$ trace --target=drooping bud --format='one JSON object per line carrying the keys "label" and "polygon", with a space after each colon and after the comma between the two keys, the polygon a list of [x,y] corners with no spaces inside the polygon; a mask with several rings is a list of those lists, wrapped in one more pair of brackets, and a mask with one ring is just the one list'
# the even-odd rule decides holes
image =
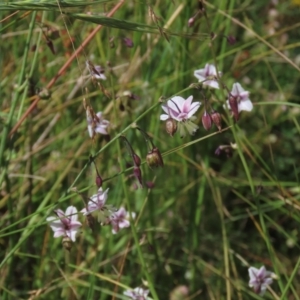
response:
{"label": "drooping bud", "polygon": [[150,181],[148,181],[145,183],[146,185],[149,189],[153,189],[155,185],[154,182]]}
{"label": "drooping bud", "polygon": [[53,43],[50,39],[49,40],[48,38],[46,43],[49,48],[54,56],[56,53]]}
{"label": "drooping bud", "polygon": [[141,165],[141,160],[139,156],[135,153],[133,154],[134,164],[134,165],[138,167]]}
{"label": "drooping bud", "polygon": [[193,26],[195,21],[194,17],[191,17],[188,21],[188,27],[192,27]]}
{"label": "drooping bud", "polygon": [[160,152],[158,148],[154,147],[153,149],[149,151],[146,157],[146,161],[148,165],[150,168],[159,167],[163,167],[164,165],[162,157]]}
{"label": "drooping bud", "polygon": [[136,166],[134,168],[134,175],[140,184],[141,188],[143,187],[142,180],[142,173],[140,168]]}
{"label": "drooping bud", "polygon": [[212,111],[211,114],[211,118],[214,124],[215,124],[219,131],[221,131],[222,127],[221,124],[222,120],[221,116],[218,112],[214,111]]}
{"label": "drooping bud", "polygon": [[205,111],[202,117],[202,123],[205,130],[209,130],[211,128],[212,124],[212,120],[210,115],[205,109]]}
{"label": "drooping bud", "polygon": [[236,38],[234,36],[228,35],[230,36],[226,36],[228,37],[226,38],[228,43],[231,45],[234,45],[236,42]]}
{"label": "drooping bud", "polygon": [[69,237],[65,236],[62,241],[62,244],[64,248],[68,251],[70,251],[72,247],[72,241]]}
{"label": "drooping bud", "polygon": [[235,119],[236,121],[237,122],[239,118],[238,105],[238,103],[236,97],[234,97],[230,95],[229,98],[229,104],[232,111]]}
{"label": "drooping bud", "polygon": [[177,130],[177,124],[175,120],[171,118],[169,118],[168,120],[167,118],[165,125],[166,123],[166,130],[169,135],[173,137],[174,133],[175,134]]}
{"label": "drooping bud", "polygon": [[96,180],[95,181],[98,188],[100,188],[102,185],[103,181],[100,175],[98,174],[97,173]]}
{"label": "drooping bud", "polygon": [[126,47],[130,48],[134,47],[134,45],[133,41],[129,38],[124,37],[122,40],[125,46],[128,46]]}

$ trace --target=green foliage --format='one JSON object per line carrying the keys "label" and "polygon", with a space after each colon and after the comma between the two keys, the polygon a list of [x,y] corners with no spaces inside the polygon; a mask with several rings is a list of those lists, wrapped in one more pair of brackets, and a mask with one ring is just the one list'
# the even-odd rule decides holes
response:
{"label": "green foliage", "polygon": [[[268,299],[299,299],[299,214],[300,147],[299,46],[299,8],[288,1],[244,1],[204,1],[206,15],[198,13],[193,27],[188,27],[188,20],[198,12],[198,1],[18,1],[1,3],[0,86],[0,188],[1,299],[125,299],[124,290],[143,285],[150,289],[150,299],[262,299],[248,287],[248,267],[264,265],[278,276],[264,297]],[[87,198],[96,193],[96,172],[91,156],[103,180],[103,189],[110,188],[107,203],[138,213],[132,225],[113,235],[110,227],[97,224],[93,232],[80,212],[79,217],[83,225],[70,253],[63,249],[60,238],[54,238],[46,218],[59,208],[64,210],[72,204],[81,211]],[[206,62],[216,64],[222,73],[222,81],[231,91],[232,83],[239,82],[248,90],[254,106],[253,112],[242,112],[237,124],[223,106],[227,97],[227,89],[205,91],[210,106],[223,115],[223,129],[220,133],[214,126],[209,133],[202,128],[201,119],[206,105],[201,91],[190,84],[198,82],[192,71],[205,67]],[[199,129],[194,136],[179,137],[178,132],[171,138],[165,131],[165,122],[158,120],[162,112],[161,103],[175,95],[192,96],[203,104],[196,114]],[[109,124],[110,141],[102,134],[93,140],[88,137],[86,115],[83,100],[97,112],[102,111]],[[133,175],[132,158],[120,135],[126,136],[132,148],[142,159],[141,168],[144,182],[153,181],[154,189],[136,189],[136,181]],[[150,145],[135,125],[147,132],[164,158],[164,168],[150,169],[145,162]],[[91,78],[86,69],[86,60],[104,68],[107,79],[100,84]],[[61,68],[97,27],[94,23],[103,25],[65,69]],[[229,34],[237,38],[236,44],[229,45],[226,38]],[[135,45],[129,49],[122,41],[129,37]],[[42,91],[51,94],[49,100],[36,97]],[[228,147],[218,156],[214,153],[220,145]],[[188,296],[174,297],[183,290],[188,287]],[[117,5],[112,17],[105,15]]]}

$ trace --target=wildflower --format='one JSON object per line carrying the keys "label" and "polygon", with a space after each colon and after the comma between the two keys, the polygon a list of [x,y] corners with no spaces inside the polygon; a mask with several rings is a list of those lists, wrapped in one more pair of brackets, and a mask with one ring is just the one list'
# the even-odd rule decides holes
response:
{"label": "wildflower", "polygon": [[[212,64],[206,64],[204,69],[201,69],[194,71],[194,76],[204,85],[209,86],[213,88],[219,89],[219,84],[217,80],[217,73],[216,67]],[[217,72],[220,74],[218,75],[221,76],[221,72]]]}
{"label": "wildflower", "polygon": [[228,108],[232,110],[232,111],[237,122],[239,116],[238,116],[241,111],[250,111],[253,109],[253,105],[250,99],[249,98],[249,92],[244,90],[242,86],[238,83],[234,83],[233,86],[232,90],[229,96],[229,98],[226,102]]}
{"label": "wildflower", "polygon": [[[126,212],[125,208],[121,207],[120,209],[112,214],[109,219],[110,219],[110,223],[112,226],[113,227],[112,232],[114,234],[116,234],[120,229],[129,227],[130,226],[129,217],[130,217],[128,212]],[[132,211],[131,215],[134,220],[136,214],[133,212]]]}
{"label": "wildflower", "polygon": [[110,123],[109,122],[109,121],[104,119],[101,111],[95,114],[93,110],[90,106],[87,106],[86,108],[86,112],[88,127],[88,131],[91,138],[93,139],[96,134],[97,133],[105,135],[108,135],[107,128]]}
{"label": "wildflower", "polygon": [[265,292],[267,288],[273,281],[272,276],[276,275],[275,274],[271,272],[266,270],[265,266],[263,266],[259,269],[258,269],[254,267],[250,267],[248,270],[250,278],[249,284],[250,285],[248,286],[253,288],[255,293],[258,294],[263,295]]}
{"label": "wildflower", "polygon": [[210,114],[205,110],[205,111],[202,117],[202,123],[205,130],[209,130],[211,128],[212,124],[212,119]]}
{"label": "wildflower", "polygon": [[191,121],[196,119],[194,115],[202,103],[196,102],[192,103],[193,96],[189,96],[186,100],[180,96],[176,96],[167,101],[167,104],[163,104],[162,107],[166,114],[162,114],[159,119],[163,121],[168,120],[171,118],[178,122],[178,126],[179,132],[181,137],[185,136],[185,128],[190,134],[194,134],[199,127]]}
{"label": "wildflower", "polygon": [[77,221],[78,216],[76,207],[72,206],[69,206],[66,210],[65,214],[62,210],[59,209],[55,210],[57,217],[52,217],[54,216],[48,217],[46,220],[51,223],[49,224],[51,228],[54,232],[54,238],[56,238],[62,236],[65,238],[67,238],[71,239],[74,243],[76,239],[76,235],[79,229],[82,225],[79,221]]}
{"label": "wildflower", "polygon": [[103,193],[103,190],[101,186],[98,190],[97,194],[93,195],[88,202],[87,207],[82,209],[81,211],[85,216],[97,211],[98,215],[98,221],[101,222],[111,215],[111,211],[110,207],[105,205],[105,201],[106,202],[109,189],[106,189]]}
{"label": "wildflower", "polygon": [[86,62],[87,69],[89,70],[91,76],[96,79],[99,80],[106,80],[106,76],[104,74],[104,69],[100,66],[96,65],[95,67],[88,59]]}
{"label": "wildflower", "polygon": [[138,287],[133,290],[126,290],[123,294],[134,300],[146,300],[149,293],[149,290],[144,290],[143,288],[139,287]]}

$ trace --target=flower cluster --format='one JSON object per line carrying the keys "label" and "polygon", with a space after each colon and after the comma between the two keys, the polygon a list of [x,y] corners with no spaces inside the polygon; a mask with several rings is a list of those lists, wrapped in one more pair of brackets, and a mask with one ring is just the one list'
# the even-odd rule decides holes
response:
{"label": "flower cluster", "polygon": [[123,294],[134,300],[145,300],[149,299],[147,297],[149,293],[149,290],[146,290],[140,287],[138,287],[132,290],[126,290]]}
{"label": "flower cluster", "polygon": [[[165,113],[160,115],[160,120],[166,121],[166,130],[172,137],[178,129],[181,137],[185,136],[186,131],[193,136],[198,129],[200,127],[193,122],[197,119],[195,115],[201,104],[199,101],[193,102],[193,96],[190,96],[186,99],[179,96],[175,96],[170,99],[166,103],[162,105],[162,108]],[[232,113],[236,121],[238,121],[240,112],[243,111],[250,111],[253,109],[253,105],[249,97],[249,92],[244,90],[240,83],[234,83],[231,91],[230,92],[224,84],[224,86],[228,91],[228,97],[224,106],[225,107],[232,111]],[[217,89],[221,88],[219,83],[222,73],[217,71],[216,67],[211,64],[206,64],[204,68],[194,71],[194,75],[199,81],[203,87]],[[202,118],[203,127],[207,130],[211,129],[212,123],[214,123],[220,131],[221,129],[221,116],[219,113],[212,109],[211,113],[207,112],[208,101],[204,95],[205,103],[205,109]]]}
{"label": "flower cluster", "polygon": [[[117,210],[111,205],[107,205],[106,202],[108,195],[108,188],[104,192],[101,186],[97,193],[90,197],[86,207],[80,211],[84,216],[88,217],[96,215],[99,223],[103,225],[112,225],[112,233],[116,234],[120,229],[129,227],[130,225],[129,219],[130,217],[128,212],[122,207]],[[61,237],[68,238],[70,241],[75,242],[79,229],[82,225],[78,220],[78,213],[76,207],[72,206],[67,208],[65,214],[61,209],[55,210],[57,217],[48,217],[47,220],[50,224],[50,226],[54,232],[54,238]],[[133,211],[130,218],[135,219],[135,213]]]}

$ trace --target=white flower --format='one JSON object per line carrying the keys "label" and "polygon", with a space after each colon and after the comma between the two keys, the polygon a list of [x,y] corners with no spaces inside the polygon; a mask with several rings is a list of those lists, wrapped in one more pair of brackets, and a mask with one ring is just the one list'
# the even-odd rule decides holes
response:
{"label": "white flower", "polygon": [[162,108],[166,114],[162,114],[160,117],[160,120],[165,121],[169,120],[170,118],[176,120],[178,123],[179,133],[182,138],[185,134],[185,128],[190,134],[194,134],[199,127],[191,121],[196,119],[194,115],[202,103],[196,102],[192,103],[193,97],[194,96],[190,96],[186,99],[179,96],[176,96],[167,101],[167,104],[162,104]]}
{"label": "white flower", "polygon": [[106,76],[102,73],[104,73],[104,69],[100,66],[94,66],[88,59],[86,62],[87,69],[89,70],[91,76],[96,79],[99,80],[106,80]]}
{"label": "white flower", "polygon": [[133,290],[126,290],[123,294],[134,300],[146,300],[149,293],[149,290],[145,290],[142,288],[138,287]]}
{"label": "white flower", "polygon": [[[213,64],[208,64],[207,62],[204,69],[195,70],[194,72],[194,76],[204,85],[209,86],[216,89],[219,89],[219,84],[217,80],[217,72],[216,68]],[[221,77],[222,73],[220,72],[218,72],[219,73],[219,77]]]}
{"label": "white flower", "polygon": [[82,225],[79,221],[77,221],[78,216],[76,207],[72,206],[69,206],[66,210],[65,214],[63,211],[59,209],[55,210],[57,217],[49,217],[46,219],[49,223],[50,221],[50,226],[54,232],[54,238],[61,237],[59,236],[69,237],[74,243],[76,239],[76,235],[79,229]]}
{"label": "white flower", "polygon": [[[250,111],[253,109],[253,105],[250,99],[249,98],[249,92],[244,90],[240,83],[234,83],[232,89],[230,96],[234,98],[237,102],[238,109],[238,113],[239,113],[244,110],[245,111]],[[230,103],[228,99],[227,101],[227,105],[229,109],[232,109]]]}
{"label": "white flower", "polygon": [[88,126],[88,131],[91,138],[95,138],[94,137],[96,134],[97,133],[101,134],[106,135],[108,134],[107,130],[106,130],[110,123],[109,121],[104,119],[101,111],[95,114],[93,110],[90,106],[87,106],[86,111],[87,120]]}
{"label": "white flower", "polygon": [[[130,226],[129,217],[129,212],[126,212],[126,211],[122,206],[118,211],[114,212],[110,217],[110,223],[112,226],[113,227],[112,232],[114,234],[116,234],[120,229],[129,227]],[[131,212],[131,215],[134,220],[136,214],[133,212]]]}
{"label": "white flower", "polygon": [[110,217],[115,211],[114,207],[110,205],[105,205],[108,195],[108,193],[109,189],[106,189],[103,193],[102,187],[100,187],[97,193],[92,196],[88,202],[87,207],[82,209],[81,212],[85,215],[89,215],[95,212],[97,216],[99,222],[103,224],[106,224]]}
{"label": "white flower", "polygon": [[275,274],[271,272],[266,270],[265,266],[263,266],[259,269],[258,269],[254,267],[250,267],[248,270],[250,279],[249,283],[249,287],[253,288],[255,293],[262,295],[264,294],[267,288],[273,281],[272,276],[275,276]]}

